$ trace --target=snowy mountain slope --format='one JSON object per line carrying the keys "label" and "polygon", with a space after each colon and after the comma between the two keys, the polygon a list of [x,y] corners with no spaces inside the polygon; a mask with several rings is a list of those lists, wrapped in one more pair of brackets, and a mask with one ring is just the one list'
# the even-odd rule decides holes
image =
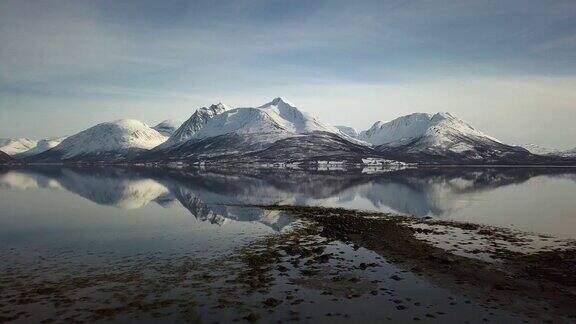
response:
{"label": "snowy mountain slope", "polygon": [[164,136],[169,137],[173,135],[176,131],[183,123],[181,120],[171,119],[167,120],[165,120],[160,123],[152,128],[154,129]]}
{"label": "snowy mountain slope", "polygon": [[127,157],[143,151],[151,149],[164,142],[166,137],[142,122],[135,120],[118,120],[118,121],[102,123],[67,138],[54,148],[39,154],[31,157],[30,160],[34,162],[59,161],[59,160],[66,161],[97,160],[107,162],[121,160]]}
{"label": "snowy mountain slope", "polygon": [[526,164],[567,163],[570,161],[556,161],[554,156],[542,156],[533,154],[521,147],[505,144],[494,138],[480,131],[449,113],[438,113],[433,115],[424,113],[415,113],[406,116],[400,117],[389,122],[377,122],[369,129],[358,134],[358,139],[369,143],[378,151],[390,159],[408,162],[440,164]]}
{"label": "snowy mountain slope", "polygon": [[355,128],[346,126],[335,126],[340,132],[350,137],[358,139],[359,135],[359,133]]}
{"label": "snowy mountain slope", "polygon": [[308,133],[318,131],[324,132],[339,133],[339,131],[334,127],[323,124],[314,117],[307,113],[301,111],[285,99],[281,97],[277,97],[270,102],[257,108],[264,112],[286,130],[292,133]]}
{"label": "snowy mountain slope", "polygon": [[51,138],[39,140],[36,145],[36,146],[27,151],[24,152],[17,155],[17,158],[23,158],[35,155],[46,151],[60,144],[67,137],[54,137],[56,138]]}
{"label": "snowy mountain slope", "polygon": [[375,148],[384,154],[389,158],[407,162],[414,162],[428,164],[545,164],[555,161],[554,157],[549,157],[532,154],[523,148],[504,144],[484,138],[476,138],[456,133],[442,136],[440,140],[433,137],[422,137],[400,146],[389,147],[384,144]]}
{"label": "snowy mountain slope", "polygon": [[0,139],[0,151],[1,151],[11,156],[15,156],[16,155],[27,151],[35,147],[37,143],[37,141],[26,138],[10,138],[6,139]]}
{"label": "snowy mountain slope", "polygon": [[530,152],[530,153],[538,155],[560,155],[562,151],[557,149],[553,149],[545,147],[540,146],[536,144],[530,144],[525,144],[517,145],[524,148]]}
{"label": "snowy mountain slope", "polygon": [[224,112],[208,121],[192,138],[198,140],[232,133],[244,135],[245,134],[269,134],[269,141],[273,141],[279,139],[288,137],[294,134],[301,134],[319,131],[324,132],[339,133],[338,129],[323,124],[313,117],[301,111],[283,98],[275,98],[270,102],[259,107],[255,108],[238,108]]}
{"label": "snowy mountain slope", "polygon": [[560,155],[566,157],[576,157],[576,148],[572,148],[574,149],[571,149],[563,151],[560,152]]}
{"label": "snowy mountain slope", "polygon": [[570,157],[576,157],[576,148],[567,150],[553,149],[539,146],[535,144],[522,144],[524,145],[519,145],[534,154],[540,155],[551,156],[556,156],[569,158]]}
{"label": "snowy mountain slope", "polygon": [[227,134],[276,134],[279,136],[290,133],[284,127],[273,118],[263,111],[256,108],[236,108],[216,116],[204,125],[191,139],[197,140],[209,138]]}
{"label": "snowy mountain slope", "polygon": [[[322,123],[315,118],[303,112],[282,98],[276,98],[270,102],[257,108],[238,108],[225,111],[211,118],[184,142],[179,144],[166,147],[166,144],[140,157],[138,161],[193,161],[221,159],[250,161],[273,160],[274,156],[268,150],[265,157],[257,154],[283,140],[292,139],[282,143],[290,146],[290,157],[278,149],[277,158],[282,155],[282,161],[308,160],[316,156],[339,156],[344,151],[347,159],[351,158],[358,145],[354,139],[342,133],[334,127],[328,126]],[[363,154],[370,158],[377,155],[373,150],[363,146]],[[330,152],[330,148],[339,147],[334,152]],[[361,161],[362,156],[358,155],[355,160]],[[325,144],[330,141],[330,145]]]}
{"label": "snowy mountain slope", "polygon": [[498,140],[485,134],[459,119],[448,113],[438,113],[433,115],[424,113],[414,113],[414,114],[403,116],[386,123],[380,122],[375,123],[370,129],[359,134],[359,138],[376,146],[382,145],[391,146],[400,146],[419,138],[425,137],[429,138],[429,143],[438,146],[450,146],[450,136],[455,134],[472,137],[488,139],[492,141],[499,142]]}
{"label": "snowy mountain slope", "polygon": [[190,118],[178,127],[168,139],[158,148],[166,148],[172,146],[178,145],[187,141],[193,136],[212,118],[217,115],[222,113],[228,109],[228,107],[222,103],[218,103],[210,106],[211,107],[202,107],[195,111]]}

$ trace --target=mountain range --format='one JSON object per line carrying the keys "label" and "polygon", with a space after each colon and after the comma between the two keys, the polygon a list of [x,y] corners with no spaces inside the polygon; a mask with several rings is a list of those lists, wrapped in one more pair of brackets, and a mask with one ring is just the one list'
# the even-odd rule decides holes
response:
{"label": "mountain range", "polygon": [[[153,127],[136,120],[121,120],[99,124],[71,136],[37,141],[26,139],[14,139],[0,140],[0,150],[21,163],[77,163],[198,164],[213,163],[233,165],[238,164],[280,165],[292,167],[314,165],[360,165],[371,164],[388,165],[402,163],[443,164],[573,164],[576,160],[576,151],[559,152],[539,150],[532,146],[523,147],[504,143],[493,137],[484,133],[449,113],[426,114],[416,113],[401,117],[388,122],[376,122],[367,130],[359,131],[347,126],[333,127],[302,111],[284,98],[276,98],[266,104],[255,107],[231,108],[221,103],[197,109],[187,121],[167,120]],[[0,161],[7,162],[9,157],[0,155]]]}

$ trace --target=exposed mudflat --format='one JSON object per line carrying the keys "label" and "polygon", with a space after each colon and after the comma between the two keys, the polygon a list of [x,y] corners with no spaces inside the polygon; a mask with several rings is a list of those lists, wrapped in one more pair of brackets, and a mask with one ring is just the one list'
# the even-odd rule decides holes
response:
{"label": "exposed mudflat", "polygon": [[377,213],[372,213],[317,207],[279,206],[267,206],[266,208],[288,211],[291,215],[311,221],[321,229],[321,236],[368,249],[377,253],[405,270],[422,275],[428,280],[460,294],[465,294],[477,302],[497,301],[504,309],[521,314],[529,318],[543,320],[567,321],[576,319],[576,243],[572,240],[555,238],[477,224],[416,218]]}
{"label": "exposed mudflat", "polygon": [[198,246],[185,246],[171,254],[150,252],[133,255],[116,255],[111,251],[92,255],[72,250],[55,251],[32,258],[18,258],[19,249],[1,249],[0,322],[141,322],[330,322],[471,322],[570,322],[576,320],[576,255],[574,242],[474,224],[425,220],[395,215],[313,207],[278,206],[257,206],[293,215],[300,220],[281,232],[244,241],[228,252],[208,253]]}

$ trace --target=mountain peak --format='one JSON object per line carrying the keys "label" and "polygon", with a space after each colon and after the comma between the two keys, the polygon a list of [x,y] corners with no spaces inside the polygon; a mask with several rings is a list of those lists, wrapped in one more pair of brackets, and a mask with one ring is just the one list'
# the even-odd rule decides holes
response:
{"label": "mountain peak", "polygon": [[229,107],[226,105],[220,102],[220,103],[210,105],[209,109],[214,110],[222,111],[227,110],[229,110]]}
{"label": "mountain peak", "polygon": [[270,102],[262,106],[263,107],[275,106],[286,105],[292,107],[296,107],[285,98],[283,97],[276,97]]}
{"label": "mountain peak", "polygon": [[382,121],[376,121],[371,127],[370,129],[378,129],[382,127],[386,122]]}
{"label": "mountain peak", "polygon": [[196,118],[200,118],[204,119],[207,117],[208,119],[212,117],[225,111],[229,110],[229,107],[222,103],[216,103],[218,104],[213,104],[208,107],[203,107],[196,110],[192,116],[192,117],[197,116]]}
{"label": "mountain peak", "polygon": [[138,120],[132,119],[121,119],[110,122],[105,122],[100,124],[103,125],[112,125],[117,126],[121,128],[128,128],[126,129],[132,128],[149,127],[148,125]]}
{"label": "mountain peak", "polygon": [[369,130],[365,131],[360,134],[360,139],[375,145],[399,146],[423,137],[427,136],[434,139],[433,143],[440,142],[444,143],[446,138],[457,136],[471,136],[479,138],[486,138],[497,142],[497,140],[484,134],[448,112],[439,112],[433,115],[426,113],[414,113],[400,117],[386,123],[376,122]]}
{"label": "mountain peak", "polygon": [[[255,108],[251,107],[238,108],[224,112],[216,116],[206,123],[206,125],[195,134],[193,138],[202,139],[227,134],[236,134],[262,136],[264,134],[273,134],[275,139],[283,138],[297,134],[301,134],[315,132],[319,131],[340,134],[338,130],[333,127],[325,125],[320,122],[312,116],[306,113],[301,111],[282,97],[278,97],[263,105]],[[273,138],[267,135],[269,141]]]}
{"label": "mountain peak", "polygon": [[431,120],[443,120],[458,119],[450,113],[448,112],[438,112],[432,116]]}
{"label": "mountain peak", "polygon": [[167,147],[179,144],[187,141],[207,123],[212,118],[230,109],[225,104],[221,103],[213,104],[208,107],[201,107],[194,112],[191,117],[171,133],[170,138],[166,142],[162,144],[161,148]]}

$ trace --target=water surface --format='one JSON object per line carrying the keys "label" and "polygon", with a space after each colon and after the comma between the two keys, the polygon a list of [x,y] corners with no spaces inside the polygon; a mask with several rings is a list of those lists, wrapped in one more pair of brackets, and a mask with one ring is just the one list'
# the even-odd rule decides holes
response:
{"label": "water surface", "polygon": [[202,228],[206,222],[222,228],[241,226],[244,221],[259,225],[267,230],[278,231],[290,223],[289,217],[266,213],[254,208],[244,208],[239,205],[277,204],[313,205],[367,210],[468,221],[506,227],[512,227],[524,231],[576,238],[576,169],[459,168],[413,169],[374,174],[357,173],[285,171],[281,170],[240,172],[176,171],[100,168],[35,168],[30,169],[4,170],[0,175],[0,209],[5,211],[0,219],[1,240],[20,239],[27,233],[42,232],[40,239],[55,235],[63,239],[66,235],[88,237],[96,230],[99,235],[112,237],[122,231],[124,237],[137,235],[135,231],[174,226],[175,230],[185,223],[193,222]]}
{"label": "water surface", "polygon": [[[368,250],[337,242],[314,243],[321,237],[310,237],[303,244],[337,257],[318,267],[325,276],[354,283],[343,287],[327,287],[322,280],[300,274],[307,259],[296,260],[289,255],[282,255],[285,271],[272,269],[273,281],[269,286],[246,290],[237,277],[245,265],[237,252],[247,248],[259,250],[264,238],[288,233],[300,223],[280,211],[267,211],[245,205],[276,204],[315,205],[389,212],[419,216],[470,221],[565,237],[576,237],[576,172],[566,169],[449,168],[445,169],[411,169],[381,173],[269,170],[236,170],[232,172],[200,170],[167,170],[120,168],[81,168],[38,167],[0,170],[0,270],[3,275],[3,290],[0,294],[0,319],[24,323],[54,320],[98,320],[154,322],[159,318],[172,322],[251,320],[251,314],[257,314],[265,321],[343,322],[356,321],[368,322],[421,320],[462,322],[483,319],[500,322],[523,322],[527,317],[502,309],[502,300],[476,301],[425,280]],[[271,298],[281,302],[273,308],[266,302]],[[361,264],[374,264],[367,271]]]}

